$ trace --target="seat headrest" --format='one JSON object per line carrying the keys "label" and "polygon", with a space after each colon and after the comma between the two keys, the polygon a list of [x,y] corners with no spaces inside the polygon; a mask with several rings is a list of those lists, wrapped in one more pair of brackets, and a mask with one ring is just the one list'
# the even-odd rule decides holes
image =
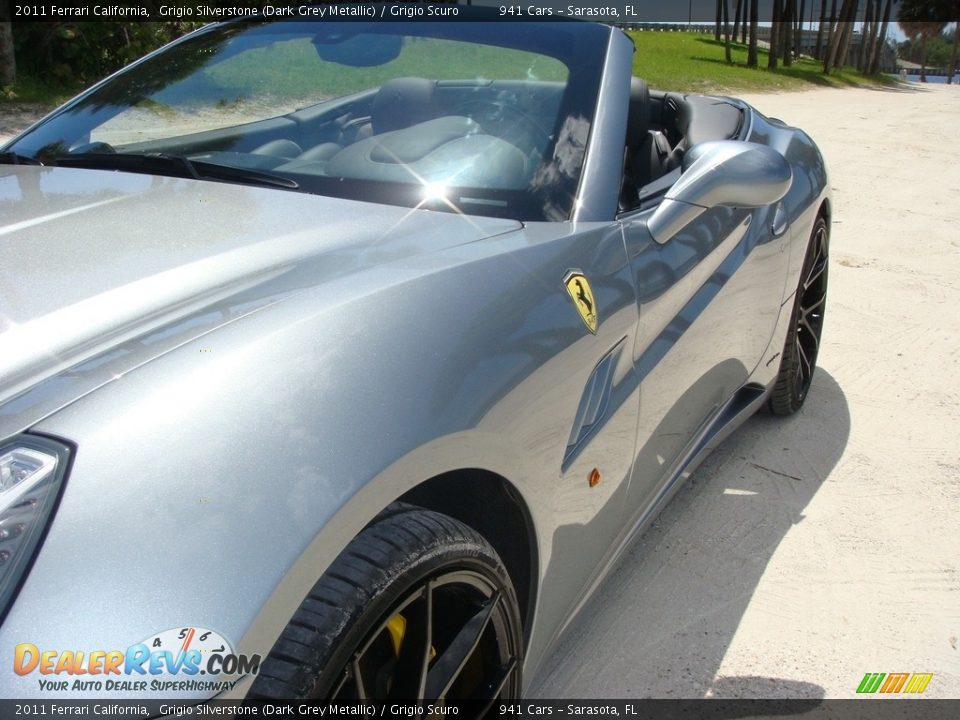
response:
{"label": "seat headrest", "polygon": [[650,127],[650,96],[648,87],[646,82],[640,78],[632,77],[631,82],[628,115],[626,145],[631,155],[639,147],[646,135]]}
{"label": "seat headrest", "polygon": [[374,133],[378,134],[404,128],[425,121],[431,117],[430,110],[435,82],[424,78],[414,77],[393,78],[383,84],[372,101],[371,118]]}

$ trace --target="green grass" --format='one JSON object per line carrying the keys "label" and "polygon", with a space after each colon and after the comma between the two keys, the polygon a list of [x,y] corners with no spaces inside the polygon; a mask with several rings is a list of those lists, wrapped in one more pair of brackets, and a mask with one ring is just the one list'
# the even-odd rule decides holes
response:
{"label": "green grass", "polygon": [[[253,88],[269,88],[269,93],[277,97],[301,97],[314,100],[325,97],[336,97],[376,87],[392,77],[425,77],[435,79],[460,79],[474,77],[479,71],[497,79],[518,79],[565,80],[567,73],[562,63],[546,56],[520,51],[438,39],[407,39],[399,56],[388,64],[370,67],[324,66],[308,39],[300,38],[275,44],[268,49],[255,49],[206,69],[205,74],[211,85],[226,93],[244,96]],[[299,72],[291,72],[289,68],[299,68]]]}
{"label": "green grass", "polygon": [[637,49],[634,59],[633,74],[645,79],[653,89],[718,93],[725,92],[800,90],[813,87],[856,87],[897,84],[894,80],[886,77],[872,78],[861,75],[850,67],[824,76],[821,63],[810,59],[802,58],[789,67],[778,66],[776,70],[767,70],[768,53],[764,48],[759,50],[759,68],[747,68],[747,46],[736,42],[732,46],[733,64],[725,62],[724,42],[716,42],[712,36],[693,33],[634,31],[628,33],[633,39]]}

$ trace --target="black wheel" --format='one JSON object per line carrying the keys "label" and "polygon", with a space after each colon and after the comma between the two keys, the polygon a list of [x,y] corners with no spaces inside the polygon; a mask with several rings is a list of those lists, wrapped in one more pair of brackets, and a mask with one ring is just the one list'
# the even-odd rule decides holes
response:
{"label": "black wheel", "polygon": [[[506,569],[489,543],[469,527],[445,515],[400,503],[392,505],[350,543],[305,599],[264,662],[250,692],[251,699],[321,698],[335,700],[414,700],[452,704],[464,699],[489,700],[518,697],[521,690],[522,632],[516,596]],[[469,708],[484,710],[484,703],[472,703]]]}
{"label": "black wheel", "polygon": [[822,216],[816,220],[808,246],[795,299],[790,326],[783,351],[781,363],[774,390],[769,402],[770,411],[778,415],[789,415],[800,409],[808,393],[815,369],[822,333],[827,290],[829,237],[827,223]]}

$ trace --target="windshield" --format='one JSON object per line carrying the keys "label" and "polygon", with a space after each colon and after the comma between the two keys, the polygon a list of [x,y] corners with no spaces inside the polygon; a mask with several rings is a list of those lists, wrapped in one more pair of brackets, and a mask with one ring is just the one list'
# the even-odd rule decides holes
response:
{"label": "windshield", "polygon": [[[603,27],[579,23],[527,24],[477,23],[256,23],[229,23],[201,31],[121,73],[77,99],[8,148],[12,152],[50,164],[170,174],[229,182],[263,182],[276,175],[275,188],[409,206],[528,220],[561,220],[570,217],[594,113],[608,34]],[[224,166],[250,172],[206,173],[211,166]]]}

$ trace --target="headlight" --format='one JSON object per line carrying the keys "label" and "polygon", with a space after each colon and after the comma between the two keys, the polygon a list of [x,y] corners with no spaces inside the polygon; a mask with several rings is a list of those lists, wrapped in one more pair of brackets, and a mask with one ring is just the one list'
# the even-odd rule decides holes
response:
{"label": "headlight", "polygon": [[0,618],[4,614],[9,604],[46,528],[48,519],[58,497],[69,459],[69,451],[65,446],[46,438],[22,435],[0,444]]}

